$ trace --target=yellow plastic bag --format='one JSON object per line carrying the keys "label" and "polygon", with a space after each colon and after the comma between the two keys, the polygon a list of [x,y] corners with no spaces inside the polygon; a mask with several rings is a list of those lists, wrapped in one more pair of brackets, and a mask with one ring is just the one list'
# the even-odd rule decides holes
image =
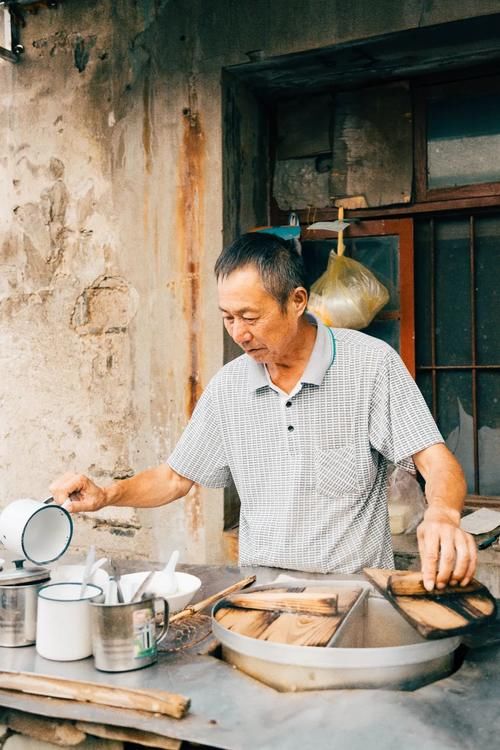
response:
{"label": "yellow plastic bag", "polygon": [[323,275],[312,285],[308,308],[313,313],[319,317],[326,325],[341,328],[362,329],[368,326],[375,316],[389,300],[389,293],[385,286],[378,280],[370,270],[354,259],[341,255],[332,250],[330,254],[327,268]]}

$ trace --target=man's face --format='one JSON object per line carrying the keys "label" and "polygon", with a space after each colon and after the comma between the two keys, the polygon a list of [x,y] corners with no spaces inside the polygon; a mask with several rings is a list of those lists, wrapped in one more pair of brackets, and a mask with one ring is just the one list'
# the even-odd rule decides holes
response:
{"label": "man's face", "polygon": [[222,312],[225,328],[233,340],[250,356],[259,363],[272,363],[280,361],[286,353],[298,330],[298,323],[304,311],[307,299],[305,290],[292,292],[284,311],[279,304],[265,289],[255,265],[248,265],[233,272],[228,276],[218,281],[219,306]]}

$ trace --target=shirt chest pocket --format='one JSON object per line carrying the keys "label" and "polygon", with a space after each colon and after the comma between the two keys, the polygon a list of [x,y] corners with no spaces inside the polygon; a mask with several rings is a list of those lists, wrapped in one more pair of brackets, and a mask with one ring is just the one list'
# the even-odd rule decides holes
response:
{"label": "shirt chest pocket", "polygon": [[316,475],[316,484],[318,492],[322,496],[339,498],[350,495],[359,495],[370,482],[368,477],[361,476],[360,468],[357,464],[354,450],[350,445],[339,449],[317,451],[315,463]]}

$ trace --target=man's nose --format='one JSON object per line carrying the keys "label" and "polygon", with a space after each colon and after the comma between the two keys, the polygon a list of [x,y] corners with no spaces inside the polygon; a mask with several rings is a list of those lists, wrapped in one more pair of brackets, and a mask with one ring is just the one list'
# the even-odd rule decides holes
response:
{"label": "man's nose", "polygon": [[242,344],[248,342],[251,338],[251,333],[245,321],[241,320],[235,320],[233,324],[233,328],[232,332],[233,338],[238,344]]}

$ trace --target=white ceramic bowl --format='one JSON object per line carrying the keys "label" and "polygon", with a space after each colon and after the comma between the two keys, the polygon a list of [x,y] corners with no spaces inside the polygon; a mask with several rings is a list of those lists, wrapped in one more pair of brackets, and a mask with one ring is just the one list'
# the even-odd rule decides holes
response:
{"label": "white ceramic bowl", "polygon": [[[81,582],[83,577],[84,565],[70,564],[58,565],[51,569],[51,583],[62,582]],[[109,582],[109,576],[107,572],[99,567],[90,578],[89,583],[93,583],[103,589],[104,596],[106,594]]]}
{"label": "white ceramic bowl", "polygon": [[[196,576],[186,573],[175,571],[175,575],[177,586],[177,591],[173,593],[166,591],[161,585],[166,578],[162,575],[154,575],[146,587],[146,593],[164,597],[168,601],[169,607],[169,613],[173,614],[180,611],[190,603],[194,596],[201,586],[201,580]],[[125,599],[129,600],[133,595],[145,577],[151,571],[144,571],[136,573],[121,575],[121,584]]]}

